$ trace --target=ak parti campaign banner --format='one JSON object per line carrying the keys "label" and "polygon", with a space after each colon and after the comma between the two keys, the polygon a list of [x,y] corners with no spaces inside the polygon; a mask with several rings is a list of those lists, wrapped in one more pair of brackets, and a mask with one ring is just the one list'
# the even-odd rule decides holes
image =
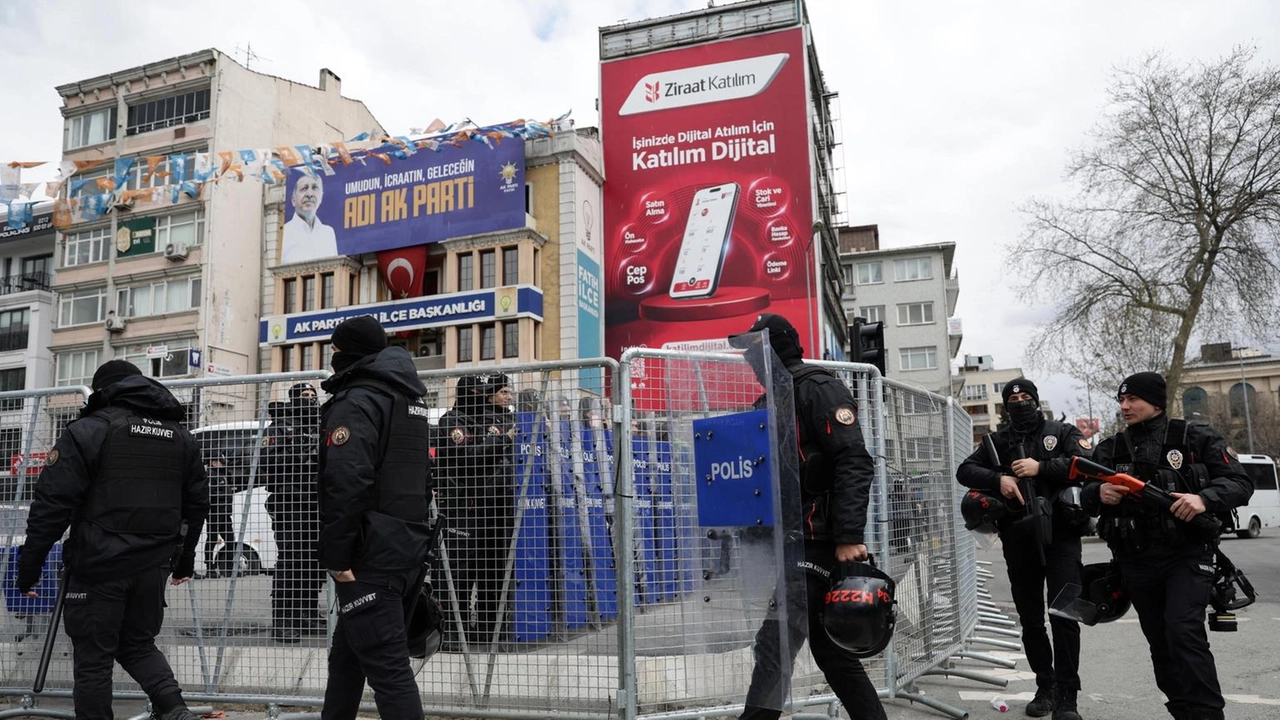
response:
{"label": "ak parti campaign banner", "polygon": [[282,234],[280,264],[287,264],[339,255],[355,255],[431,243],[455,237],[517,228],[525,225],[525,180],[524,141],[511,137],[491,148],[480,142],[441,145],[438,151],[420,150],[406,158],[387,163],[371,155],[351,163],[336,166],[332,176],[290,170],[286,190],[286,220]]}
{"label": "ak parti campaign banner", "polygon": [[[811,160],[803,30],[795,28],[603,62],[601,67],[602,137],[607,180],[604,193],[606,352],[615,358],[630,347],[706,350],[727,350],[726,335],[745,331],[762,311],[784,315],[797,327],[808,350],[816,352],[817,332],[810,324],[818,300],[812,287],[812,221]],[[642,368],[633,388],[660,389],[661,378],[645,378]]]}

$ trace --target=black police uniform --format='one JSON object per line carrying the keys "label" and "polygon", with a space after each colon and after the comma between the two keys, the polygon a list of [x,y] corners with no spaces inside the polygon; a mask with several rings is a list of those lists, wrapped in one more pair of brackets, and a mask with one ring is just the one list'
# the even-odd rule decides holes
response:
{"label": "black police uniform", "polygon": [[431,534],[427,522],[433,486],[429,439],[429,409],[421,399],[427,390],[417,378],[411,355],[403,348],[392,346],[362,358],[324,382],[323,387],[333,395],[323,406],[318,483],[322,524],[318,544],[319,563],[332,574],[351,569],[356,580],[336,583],[339,617],[329,657],[329,676],[322,716],[326,720],[356,718],[366,679],[374,692],[378,712],[384,718],[423,718],[422,704],[410,662],[404,615],[430,548]]}
{"label": "black police uniform", "polygon": [[74,701],[77,719],[111,718],[113,661],[117,661],[142,686],[160,717],[190,717],[169,664],[154,642],[163,620],[165,583],[174,557],[173,578],[189,578],[194,571],[195,549],[208,509],[208,485],[198,445],[181,425],[185,410],[164,387],[136,373],[94,392],[77,420],[70,424],[48,455],[32,501],[16,584],[24,593],[38,581],[45,556],[70,524],[71,531],[63,552],[68,577],[63,623],[74,650]]}
{"label": "black police uniform", "polygon": [[[1043,565],[1026,512],[1001,520],[998,528],[1012,594],[1022,629],[1021,637],[1029,666],[1035,674],[1039,696],[1046,700],[1056,691],[1073,695],[1079,691],[1080,629],[1078,623],[1051,616],[1052,644],[1044,625],[1046,595],[1052,602],[1067,584],[1080,585],[1082,545],[1079,531],[1069,526],[1060,515],[1054,515],[1051,538],[1045,538]],[[1040,415],[1039,425],[1022,433],[1007,423],[996,431],[993,438],[1002,467],[995,466],[982,446],[966,459],[957,470],[957,479],[963,486],[1000,495],[1000,475],[1014,475],[1009,466],[1013,459],[1026,458],[1040,462],[1040,470],[1033,480],[1036,495],[1045,498],[1053,508],[1058,494],[1073,483],[1068,478],[1071,457],[1089,455],[1089,444],[1075,426],[1047,420]]]}
{"label": "black police uniform", "polygon": [[266,488],[270,493],[265,505],[271,520],[278,553],[272,580],[272,637],[279,642],[297,642],[301,633],[323,632],[326,623],[318,612],[317,596],[323,587],[324,575],[315,563],[313,548],[321,527],[315,486],[319,429],[319,407],[314,398],[299,397],[296,387],[289,392],[293,398],[273,413],[273,422],[265,434],[260,463]]}
{"label": "black police uniform", "polygon": [[[474,584],[477,598],[475,631],[469,640],[487,643],[492,640],[514,522],[514,439],[511,431],[515,425],[514,413],[494,405],[488,399],[489,385],[479,378],[460,378],[460,390],[453,408],[442,416],[437,427],[437,467],[441,481],[441,506],[450,529],[450,555],[459,600],[464,606]],[[464,611],[464,624],[469,619]]]}
{"label": "black police uniform", "polygon": [[206,574],[210,576],[216,576],[219,547],[218,538],[222,539],[223,544],[221,549],[227,554],[223,556],[224,560],[233,557],[233,550],[235,543],[234,523],[232,515],[234,494],[238,489],[235,482],[236,472],[231,456],[227,452],[214,448],[202,448],[206,462],[205,466],[209,484],[210,507],[205,528],[206,532],[205,550]]}
{"label": "black police uniform", "polygon": [[[1101,516],[1097,534],[1106,540],[1120,566],[1124,584],[1150,647],[1157,685],[1167,698],[1166,706],[1174,718],[1189,720],[1213,720],[1223,718],[1224,702],[1207,636],[1205,617],[1214,575],[1214,551],[1218,538],[1207,537],[1169,513],[1144,507],[1136,498],[1126,497],[1117,505],[1105,505],[1100,502],[1100,483],[1089,483],[1081,494],[1085,509]],[[1222,513],[1247,503],[1252,493],[1252,483],[1228,448],[1226,440],[1209,426],[1169,418],[1163,413],[1102,442],[1093,453],[1095,461],[1172,492],[1199,493],[1209,513]]]}
{"label": "black police uniform", "polygon": [[[851,392],[837,377],[822,369],[804,366],[795,328],[778,316],[765,315],[752,328],[753,332],[768,326],[771,346],[792,375],[798,437],[790,433],[789,423],[781,423],[780,443],[797,442],[800,463],[799,478],[781,478],[783,495],[800,486],[802,557],[794,560],[806,577],[805,607],[798,602],[798,593],[788,593],[787,642],[792,662],[807,638],[812,655],[827,681],[851,717],[870,720],[887,718],[877,692],[858,657],[834,644],[823,627],[824,601],[836,561],[836,544],[864,544],[870,490],[874,480],[874,463],[866,448]],[[753,650],[755,662],[742,720],[776,720],[789,679],[784,676],[780,650],[780,624],[775,616],[768,617],[757,633]]]}

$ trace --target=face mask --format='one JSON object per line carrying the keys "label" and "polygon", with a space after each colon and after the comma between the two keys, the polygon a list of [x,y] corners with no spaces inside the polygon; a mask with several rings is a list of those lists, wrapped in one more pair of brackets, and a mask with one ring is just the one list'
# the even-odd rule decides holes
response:
{"label": "face mask", "polygon": [[333,352],[331,360],[331,365],[335,373],[339,373],[348,368],[353,364],[364,356],[357,353],[344,351]]}
{"label": "face mask", "polygon": [[1038,405],[1035,401],[1028,400],[1009,403],[1006,407],[1013,426],[1020,429],[1029,429],[1035,426],[1041,417]]}

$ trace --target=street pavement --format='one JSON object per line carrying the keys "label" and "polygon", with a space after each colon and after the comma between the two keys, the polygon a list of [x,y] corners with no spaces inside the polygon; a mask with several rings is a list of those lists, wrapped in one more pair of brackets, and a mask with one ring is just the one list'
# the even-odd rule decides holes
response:
{"label": "street pavement", "polygon": [[[1227,703],[1226,715],[1229,720],[1275,720],[1280,717],[1280,532],[1252,540],[1225,539],[1222,550],[1249,576],[1260,596],[1256,604],[1239,612],[1239,633],[1209,633]],[[1084,629],[1082,641],[1080,711],[1084,720],[1151,720],[1168,717],[1163,708],[1163,697],[1155,685],[1145,641],[1133,611],[1116,622]],[[1025,717],[1024,710],[1036,687],[1021,653],[976,646],[974,650],[1019,661],[1016,670],[1006,670],[974,661],[959,661],[954,667],[1011,680],[1005,689],[967,679],[930,676],[919,680],[917,691],[969,713],[970,718],[996,718],[1002,715],[990,705],[993,698],[1003,698],[1011,708],[1004,717]],[[986,581],[994,602],[1015,620],[1003,559],[998,548],[979,552],[979,560],[988,562],[994,579]],[[901,698],[885,703],[890,720],[927,720],[945,717],[936,711]],[[1085,542],[1084,562],[1102,562],[1110,557],[1105,545],[1093,538]],[[264,707],[235,710],[224,708],[224,717],[234,720],[259,720],[267,716]],[[116,703],[117,717],[129,717],[141,711],[141,703]],[[69,708],[69,703],[45,699],[42,708]]]}

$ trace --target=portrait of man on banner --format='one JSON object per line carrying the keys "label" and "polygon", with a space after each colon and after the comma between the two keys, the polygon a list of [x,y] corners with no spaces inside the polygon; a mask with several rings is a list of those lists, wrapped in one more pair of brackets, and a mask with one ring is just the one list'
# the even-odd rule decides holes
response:
{"label": "portrait of man on banner", "polygon": [[284,225],[280,264],[289,264],[335,256],[338,252],[336,236],[333,228],[323,223],[317,213],[324,197],[324,184],[321,176],[314,174],[304,174],[298,178],[290,196],[293,212],[292,218]]}

